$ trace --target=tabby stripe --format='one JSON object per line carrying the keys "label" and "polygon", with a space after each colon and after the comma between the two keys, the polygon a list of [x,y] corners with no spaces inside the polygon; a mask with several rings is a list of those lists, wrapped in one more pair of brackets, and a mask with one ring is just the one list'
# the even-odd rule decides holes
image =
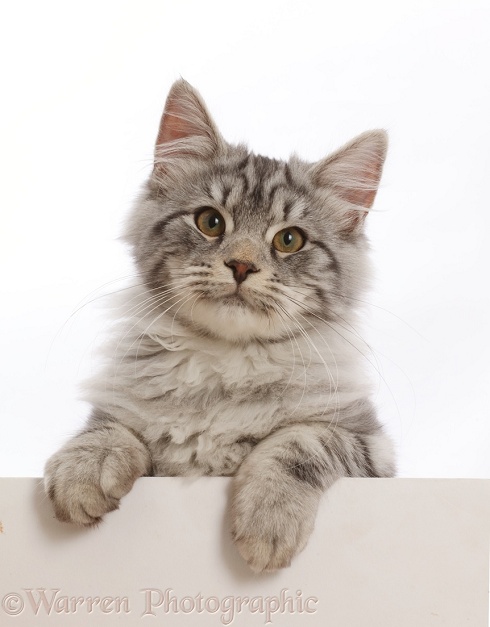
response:
{"label": "tabby stripe", "polygon": [[154,237],[160,236],[168,224],[174,220],[178,218],[189,214],[190,212],[187,210],[180,210],[176,211],[165,218],[161,220],[154,224],[151,230],[151,236]]}
{"label": "tabby stripe", "polygon": [[303,186],[295,181],[294,180],[288,163],[285,163],[284,172],[285,177],[288,185],[291,188],[296,192],[298,196],[304,196],[309,197],[309,191]]}
{"label": "tabby stripe", "polygon": [[352,469],[345,451],[341,444],[340,447],[337,442],[333,438],[336,437],[329,433],[328,440],[324,441],[323,437],[320,441],[322,446],[326,453],[328,459],[336,459],[340,464],[346,476],[352,476]]}
{"label": "tabby stripe", "polygon": [[326,252],[330,259],[330,269],[334,271],[339,277],[341,273],[340,269],[340,265],[336,257],[330,247],[323,242],[319,241],[312,241],[311,243],[319,247]]}
{"label": "tabby stripe", "polygon": [[283,218],[285,222],[288,218],[292,208],[293,208],[294,204],[294,202],[292,201],[286,201],[284,206],[283,209]]}
{"label": "tabby stripe", "polygon": [[165,264],[169,253],[165,253],[164,256],[155,263],[153,267],[149,273],[149,284],[158,287],[160,287],[159,275]]}
{"label": "tabby stripe", "polygon": [[357,443],[358,443],[364,457],[363,462],[363,469],[365,473],[368,477],[377,477],[378,475],[375,470],[372,459],[370,454],[368,445],[362,436],[356,434],[355,437]]}
{"label": "tabby stripe", "polygon": [[289,186],[294,188],[295,185],[291,174],[290,168],[288,163],[285,163],[284,170],[285,177],[287,182]]}
{"label": "tabby stripe", "polygon": [[236,440],[236,444],[249,444],[253,446],[257,445],[260,441],[260,439],[252,436],[244,436]]}
{"label": "tabby stripe", "polygon": [[221,200],[221,204],[223,207],[226,206],[226,202],[232,190],[232,187],[227,187],[227,188],[223,190],[223,195]]}
{"label": "tabby stripe", "polygon": [[256,181],[255,187],[252,193],[251,192],[252,199],[256,206],[260,206],[263,202],[264,183],[266,178],[268,178],[271,174],[272,169],[275,165],[275,162],[257,155],[254,162],[254,177]]}
{"label": "tabby stripe", "polygon": [[237,171],[242,172],[244,171],[247,166],[251,155],[251,153],[249,153],[237,164],[236,169]]}
{"label": "tabby stripe", "polygon": [[[95,408],[92,413],[90,419],[94,424],[83,430],[81,434],[106,433],[113,430],[115,426],[126,429],[132,435],[147,449],[150,459],[152,459],[149,443],[143,436],[143,435],[131,427],[125,425],[109,414],[99,409]],[[147,476],[154,476],[155,470],[153,463]],[[106,451],[106,457],[110,452]]]}
{"label": "tabby stripe", "polygon": [[296,441],[290,445],[296,454],[290,457],[286,457],[278,459],[285,471],[296,480],[308,484],[313,488],[322,489],[325,483],[326,467],[325,462],[316,455],[303,449]]}
{"label": "tabby stripe", "polygon": [[249,182],[247,177],[245,173],[244,173],[240,175],[243,185],[242,193],[243,195],[247,195],[249,190]]}
{"label": "tabby stripe", "polygon": [[255,187],[251,193],[251,196],[255,206],[259,206],[262,204],[263,198],[263,181],[260,177]]}
{"label": "tabby stripe", "polygon": [[267,209],[269,212],[272,208],[272,207],[277,191],[283,189],[287,190],[287,186],[283,183],[278,183],[274,185],[273,185],[269,191],[268,196],[267,205]]}

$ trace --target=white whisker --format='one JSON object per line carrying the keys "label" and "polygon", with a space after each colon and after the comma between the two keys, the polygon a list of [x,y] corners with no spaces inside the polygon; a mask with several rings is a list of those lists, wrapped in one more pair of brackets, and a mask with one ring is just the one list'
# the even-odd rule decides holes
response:
{"label": "white whisker", "polygon": [[[291,337],[293,338],[295,342],[302,361],[303,366],[304,378],[304,382],[302,394],[298,403],[294,409],[288,416],[293,415],[300,406],[303,400],[306,391],[307,385],[307,369],[303,355],[301,349],[297,340],[294,334],[289,330],[285,323],[281,314],[280,310],[275,309],[276,313],[278,313],[280,319],[288,335],[291,344],[293,356],[293,367],[288,381],[285,387],[280,393],[284,394],[288,387],[292,379],[293,374],[296,361],[294,347]],[[311,348],[310,351],[310,359],[309,366],[311,363]]]}

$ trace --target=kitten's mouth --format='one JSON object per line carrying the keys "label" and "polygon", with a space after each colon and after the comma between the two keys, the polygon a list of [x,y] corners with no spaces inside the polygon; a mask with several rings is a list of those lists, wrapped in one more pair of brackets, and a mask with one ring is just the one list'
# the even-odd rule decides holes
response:
{"label": "kitten's mouth", "polygon": [[249,304],[247,300],[244,296],[242,292],[241,293],[238,288],[233,293],[222,296],[221,299],[223,302],[233,304],[240,304],[242,305]]}
{"label": "kitten's mouth", "polygon": [[222,304],[233,306],[252,308],[254,307],[254,301],[251,294],[247,294],[247,290],[243,290],[239,285],[231,291],[227,290],[222,292],[220,291],[207,295],[211,300],[216,301]]}
{"label": "kitten's mouth", "polygon": [[254,290],[247,286],[246,288],[240,285],[230,285],[232,284],[221,285],[217,284],[212,289],[208,289],[204,292],[201,292],[201,297],[218,305],[229,307],[233,307],[255,311],[258,305],[257,299],[257,295]]}

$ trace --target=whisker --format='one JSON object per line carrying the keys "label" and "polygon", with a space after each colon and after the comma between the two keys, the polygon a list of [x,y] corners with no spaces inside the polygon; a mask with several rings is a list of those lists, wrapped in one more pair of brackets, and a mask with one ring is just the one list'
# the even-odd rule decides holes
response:
{"label": "whisker", "polygon": [[[301,349],[297,340],[294,334],[291,334],[295,342],[303,364],[304,382],[302,394],[300,400],[296,406],[286,417],[293,415],[300,406],[303,400],[304,396],[306,392],[307,384],[307,369],[303,355]],[[292,376],[294,372],[295,357],[294,354],[294,346],[291,339],[289,332],[288,331],[288,335],[293,351],[293,357],[294,361],[293,365],[293,369],[291,373],[290,378],[283,392],[284,393],[292,379]],[[279,311],[276,310],[281,320],[282,322],[282,317]],[[311,362],[311,348],[310,350],[310,359],[308,367],[310,366]],[[283,321],[283,326],[287,329]]]}
{"label": "whisker", "polygon": [[[365,345],[370,351],[376,361],[376,365],[357,347],[343,335],[329,322],[311,310],[303,303],[297,301],[289,295],[285,294],[285,297],[304,308],[308,313],[321,321],[337,334],[345,341],[358,351],[361,356],[372,366],[379,376],[380,380],[383,382],[391,397],[394,403],[398,417],[401,419],[401,413],[395,396],[380,369],[380,365],[375,353],[368,343],[358,334],[356,330],[352,327],[355,334]],[[311,322],[302,316],[319,334],[321,338],[322,335]],[[349,332],[349,330],[337,323],[340,327]]]}
{"label": "whisker", "polygon": [[[183,300],[184,301],[173,315],[170,334],[173,339],[173,328],[175,317],[182,307],[190,300],[196,295],[192,293],[189,298],[181,299],[169,307],[164,313],[168,311],[174,306]],[[135,353],[135,368],[134,373],[136,379],[137,376],[137,370],[136,372],[138,358],[138,354],[143,340],[149,327],[141,334],[141,338]],[[158,316],[150,325],[150,326],[154,324],[161,316]]]}
{"label": "whisker", "polygon": [[[72,312],[57,331],[54,336],[51,342],[47,352],[44,368],[46,369],[54,345],[73,318],[84,308],[97,300],[106,296],[108,294],[103,294],[85,302],[83,301],[101,289],[107,286],[120,281],[125,281],[132,278],[134,278],[138,275],[128,275],[128,276],[117,278],[119,279],[114,279],[103,284],[90,292],[77,304]],[[131,288],[129,287],[125,287],[115,291],[113,293],[118,293]]]}
{"label": "whisker", "polygon": [[[338,367],[334,355],[332,354],[336,365],[337,373],[337,379],[333,393],[336,400],[333,416],[334,421],[328,422],[332,429],[329,439],[325,441],[328,443],[333,436],[334,433],[339,422],[340,410],[340,405],[338,397]],[[331,382],[333,382],[333,377],[326,363],[309,336],[309,335],[293,316],[287,312],[279,303],[279,305],[287,316],[294,322],[307,341],[313,346],[324,365]],[[300,463],[303,463],[318,456],[318,454],[313,454],[308,458]],[[329,406],[328,404],[319,416],[323,417]],[[332,389],[330,392],[330,398],[332,395]],[[297,465],[291,466],[296,467]]]}
{"label": "whisker", "polygon": [[[187,282],[183,281],[182,282],[176,283],[171,287],[159,292],[160,293],[150,295],[148,298],[138,303],[130,309],[126,311],[126,315],[135,316],[140,313],[146,308],[146,304],[172,293],[184,287],[188,287],[192,286]],[[145,290],[145,294],[138,294],[134,296],[132,300],[146,294],[148,292],[157,290],[161,290],[161,287],[157,288],[153,288],[152,290]]]}
{"label": "whisker", "polygon": [[[336,399],[336,408],[334,412],[334,418],[338,409],[338,366],[335,357],[332,352],[331,352],[335,365],[337,378],[335,380],[327,364],[314,343],[302,325],[298,322],[294,316],[283,307],[280,303],[276,302],[276,303],[284,313],[297,327],[302,335],[315,351],[323,364],[327,373],[330,387],[330,398],[334,395]],[[322,417],[328,409],[328,403],[321,415]],[[333,392],[332,389],[332,383],[333,385]]]}
{"label": "whisker", "polygon": [[381,306],[366,300],[361,299],[357,298],[338,292],[332,291],[331,293],[337,296],[366,305],[373,307],[382,311],[392,316],[408,327],[412,331],[417,334],[420,338],[429,343],[429,340],[414,327],[405,320],[393,312]]}
{"label": "whisker", "polygon": [[[370,365],[380,374],[379,370],[375,366],[359,348],[338,331],[332,323],[319,315],[302,302],[285,293],[285,297],[295,304],[298,305],[306,311],[310,315],[318,319],[329,327],[333,331],[354,348],[363,358],[367,360]],[[358,337],[374,356],[373,352],[371,347],[353,327],[351,331],[339,323],[336,323],[336,325],[348,332],[349,332]]]}
{"label": "whisker", "polygon": [[[154,311],[158,309],[175,298],[177,298],[181,295],[182,291],[178,293],[174,293],[162,295],[155,295],[145,301],[147,304],[133,313],[133,318],[137,313],[142,314],[118,341],[114,353],[114,357],[116,357],[120,344],[131,332],[137,326],[148,316]],[[178,290],[182,290],[182,286],[178,286],[168,291],[175,292]],[[134,343],[133,342],[121,359],[121,362],[132,347]],[[143,333],[144,335],[153,323],[152,321]]]}
{"label": "whisker", "polygon": [[191,308],[190,315],[191,321],[195,324],[194,318],[193,315],[194,308],[199,299],[200,298],[204,295],[202,293],[198,293],[197,296],[197,297]]}
{"label": "whisker", "polygon": [[[150,294],[150,296],[137,304],[126,311],[126,316],[135,317],[140,314],[147,316],[167,301],[163,298],[181,289],[195,286],[201,283],[197,281],[194,282],[182,280],[180,281],[172,281],[156,288],[146,289],[144,294],[136,294],[130,301],[153,292],[159,292],[156,294]],[[120,344],[139,322],[139,319],[126,332],[120,339],[115,350],[116,354]],[[176,296],[171,295],[168,300]],[[193,278],[190,273],[188,278]],[[157,305],[153,308],[150,308],[154,305]]]}
{"label": "whisker", "polygon": [[[113,391],[112,389],[113,400],[115,403],[115,382],[120,366],[136,342],[141,338],[140,345],[142,340],[147,334],[149,328],[153,325],[174,306],[183,300],[188,297],[188,291],[183,297],[171,305],[152,320],[150,323],[133,341],[119,361],[118,365],[116,361],[116,366],[113,377]],[[135,323],[127,333],[119,340],[114,356],[115,357],[119,346],[121,342],[142,319],[141,319]],[[154,311],[170,300],[180,295],[178,294],[170,297],[162,303],[158,303],[158,305],[151,309],[150,313]],[[139,347],[136,352],[136,359],[138,353]]]}
{"label": "whisker", "polygon": [[[176,316],[178,313],[182,308],[189,300],[197,294],[193,293],[189,298],[190,299],[185,300],[179,308],[175,311],[173,316],[171,325],[170,334],[170,335],[173,340],[173,332],[174,324]],[[200,294],[197,295],[200,296]]]}

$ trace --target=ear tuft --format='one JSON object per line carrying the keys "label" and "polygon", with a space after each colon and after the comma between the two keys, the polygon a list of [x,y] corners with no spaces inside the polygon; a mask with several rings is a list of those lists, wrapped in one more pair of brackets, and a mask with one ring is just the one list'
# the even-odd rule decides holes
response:
{"label": "ear tuft", "polygon": [[165,169],[165,165],[170,161],[187,157],[194,158],[208,158],[222,149],[225,143],[209,113],[202,97],[185,79],[179,79],[172,86],[168,95],[161,120],[155,148],[155,169]]}

